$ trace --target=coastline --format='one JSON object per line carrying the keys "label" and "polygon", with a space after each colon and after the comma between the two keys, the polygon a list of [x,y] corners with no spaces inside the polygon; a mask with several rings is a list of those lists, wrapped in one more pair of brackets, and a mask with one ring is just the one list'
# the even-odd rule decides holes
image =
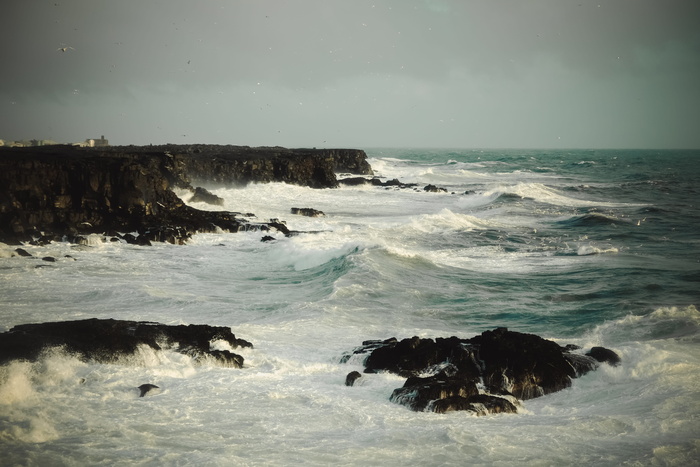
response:
{"label": "coastline", "polygon": [[188,206],[172,192],[173,187],[195,191],[194,183],[203,180],[230,185],[243,185],[253,182],[283,182],[315,188],[332,188],[337,186],[336,172],[364,175],[373,173],[364,151],[352,149],[289,149],[277,147],[258,147],[206,145],[114,146],[99,148],[82,148],[59,145],[27,148],[0,148],[0,240],[9,244],[33,241],[65,240],[79,244],[83,235],[98,233],[114,236],[118,233],[138,232],[136,243],[147,244],[152,241],[183,243],[196,232],[255,230],[285,229],[279,222],[250,223],[241,213],[201,211]]}

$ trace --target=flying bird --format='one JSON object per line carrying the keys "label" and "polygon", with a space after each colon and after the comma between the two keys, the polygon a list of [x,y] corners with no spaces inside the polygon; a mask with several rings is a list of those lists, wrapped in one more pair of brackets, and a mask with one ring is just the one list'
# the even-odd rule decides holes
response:
{"label": "flying bird", "polygon": [[68,46],[63,46],[65,47],[59,47],[57,50],[57,51],[66,52],[69,50],[76,50],[72,47]]}

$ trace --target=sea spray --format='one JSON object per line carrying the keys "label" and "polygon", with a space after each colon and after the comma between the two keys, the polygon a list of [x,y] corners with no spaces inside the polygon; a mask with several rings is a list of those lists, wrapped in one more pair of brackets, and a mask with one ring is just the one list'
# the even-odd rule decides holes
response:
{"label": "sea spray", "polygon": [[[327,465],[472,464],[692,465],[700,455],[697,392],[700,369],[698,312],[697,187],[700,171],[698,153],[626,151],[502,151],[385,149],[369,151],[376,176],[418,184],[418,190],[367,186],[317,190],[279,183],[249,185],[241,188],[201,184],[224,200],[224,207],[195,203],[197,208],[254,213],[260,221],[283,219],[294,236],[271,232],[274,241],[262,242],[263,232],[197,234],[185,245],[156,244],[146,247],[97,240],[78,246],[65,243],[23,246],[33,257],[0,257],[0,331],[24,323],[94,317],[227,326],[256,345],[243,351],[243,369],[198,363],[172,350],[148,351],[133,361],[97,364],[57,354],[37,363],[15,362],[0,368],[0,448],[9,464],[90,464]],[[478,417],[460,413],[434,414],[412,412],[386,397],[405,380],[381,372],[350,388],[343,383],[350,370],[362,371],[361,361],[338,362],[363,340],[413,337],[470,337],[499,326],[540,335],[562,345],[605,346],[621,355],[620,366],[604,365],[577,380],[566,390],[524,402],[518,413]],[[291,207],[309,207],[325,212],[325,217],[311,218],[290,214]],[[157,384],[162,392],[139,399],[138,385]],[[447,189],[447,193],[427,193],[421,189],[430,183]],[[59,260],[50,264],[39,259],[50,254]]]}

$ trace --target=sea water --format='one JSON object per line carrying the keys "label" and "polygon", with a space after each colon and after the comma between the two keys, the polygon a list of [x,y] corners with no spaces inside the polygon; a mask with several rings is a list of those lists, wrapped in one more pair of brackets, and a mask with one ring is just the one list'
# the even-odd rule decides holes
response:
{"label": "sea water", "polygon": [[[414,188],[364,186],[317,190],[279,183],[205,187],[225,200],[223,209],[255,214],[260,221],[278,218],[299,234],[288,237],[272,231],[273,241],[261,242],[262,232],[198,234],[186,245],[136,246],[90,237],[87,245],[24,246],[34,257],[9,257],[9,246],[0,253],[0,332],[22,323],[97,318],[230,326],[236,336],[253,342],[254,349],[233,349],[246,359],[242,370],[199,364],[173,350],[146,349],[113,365],[83,362],[56,348],[37,362],[16,362],[0,367],[0,465],[697,465],[700,460],[700,311],[700,153],[691,151],[589,151],[376,149],[367,151],[376,176],[416,184]],[[457,336],[467,338],[498,326],[542,336],[563,344],[609,347],[623,358],[619,367],[603,365],[560,392],[521,403],[518,413],[477,417],[465,411],[442,414],[415,412],[389,401],[389,396],[404,380],[391,374],[364,375],[353,388],[344,386],[345,374],[363,367],[356,358],[340,364],[342,356],[368,339]],[[290,214],[291,207],[318,209],[326,216],[310,218]],[[136,387],[146,382],[160,386],[159,392],[140,398]],[[447,189],[443,192],[425,192],[427,184]],[[39,260],[45,255],[58,258],[54,264]],[[196,202],[199,209],[222,209]]]}

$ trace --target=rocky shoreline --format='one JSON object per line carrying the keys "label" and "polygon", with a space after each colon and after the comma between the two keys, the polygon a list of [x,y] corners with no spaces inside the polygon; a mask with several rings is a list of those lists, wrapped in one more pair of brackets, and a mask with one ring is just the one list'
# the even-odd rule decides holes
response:
{"label": "rocky shoreline", "polygon": [[26,148],[0,148],[0,241],[10,244],[59,240],[80,243],[83,236],[98,233],[113,237],[132,232],[132,243],[148,244],[152,241],[183,243],[196,232],[255,230],[279,230],[289,233],[283,223],[275,222],[250,222],[250,215],[226,211],[203,211],[187,206],[171,189],[178,188],[190,190],[195,195],[207,197],[206,191],[193,185],[202,181],[231,185],[241,185],[253,182],[284,182],[318,188],[333,188],[338,186],[337,173],[371,176],[372,172],[363,150],[347,149],[289,149],[277,147],[259,147],[204,145],[115,146],[100,148],[82,148],[58,145]]}
{"label": "rocky shoreline", "polygon": [[[403,386],[394,390],[388,399],[413,410],[441,413],[453,411],[465,411],[478,415],[498,413],[516,413],[522,401],[570,388],[573,379],[592,371],[602,364],[618,365],[621,359],[614,351],[595,346],[586,353],[571,345],[564,347],[535,335],[510,331],[505,328],[496,328],[469,339],[454,337],[433,339],[416,337],[400,340],[392,338],[381,341],[367,341],[341,358],[339,364],[360,360],[365,369],[365,375],[353,370],[346,377],[345,386],[358,386],[373,373],[390,372],[407,378]],[[94,318],[82,320],[18,325],[0,335],[0,366],[17,360],[38,361],[48,351],[57,348],[82,360],[105,364],[126,362],[144,346],[154,350],[170,349],[191,356],[195,362],[244,369],[244,357],[227,349],[216,348],[223,345],[233,349],[253,348],[253,344],[234,335],[229,327],[202,325],[167,325],[156,323]]]}
{"label": "rocky shoreline", "polygon": [[[203,145],[179,145],[91,148],[56,146],[29,148],[0,148],[0,241],[18,246],[25,242],[43,244],[53,241],[84,242],[87,235],[100,234],[115,240],[147,246],[153,241],[181,244],[198,232],[257,230],[262,232],[276,230],[288,235],[294,234],[281,220],[253,221],[254,214],[225,211],[202,211],[189,206],[173,192],[174,188],[190,191],[192,200],[222,206],[224,201],[197,184],[204,182],[226,185],[242,185],[252,182],[282,182],[320,188],[367,184],[388,189],[419,189],[413,184],[364,177],[373,174],[364,151],[351,149],[320,150]],[[522,401],[571,387],[572,380],[595,369],[602,363],[617,365],[621,359],[610,349],[595,347],[586,352],[573,346],[564,347],[540,337],[499,328],[468,339],[455,337],[431,339],[417,337],[366,342],[343,357],[339,363],[361,363],[365,372],[351,371],[344,382],[349,386],[360,385],[375,372],[390,372],[406,378],[405,384],[388,395],[390,400],[416,411],[444,412],[462,410],[479,415],[517,411]],[[211,344],[221,340],[228,349],[252,347],[251,343],[235,337],[229,328],[204,325],[172,326],[157,323],[99,319],[73,321],[19,325],[0,335],[0,365],[16,360],[39,360],[47,349],[58,348],[81,359],[110,364],[135,354],[143,346],[156,350],[168,348],[191,356],[196,361],[243,369],[244,357]],[[310,207],[290,207],[290,214],[317,217],[325,214]],[[447,191],[429,184],[422,191],[438,193]],[[32,256],[22,248],[15,248],[11,254]],[[158,386],[146,384],[141,389],[141,396]],[[57,258],[43,256],[42,261],[54,262]],[[337,180],[338,173],[350,176]]]}

